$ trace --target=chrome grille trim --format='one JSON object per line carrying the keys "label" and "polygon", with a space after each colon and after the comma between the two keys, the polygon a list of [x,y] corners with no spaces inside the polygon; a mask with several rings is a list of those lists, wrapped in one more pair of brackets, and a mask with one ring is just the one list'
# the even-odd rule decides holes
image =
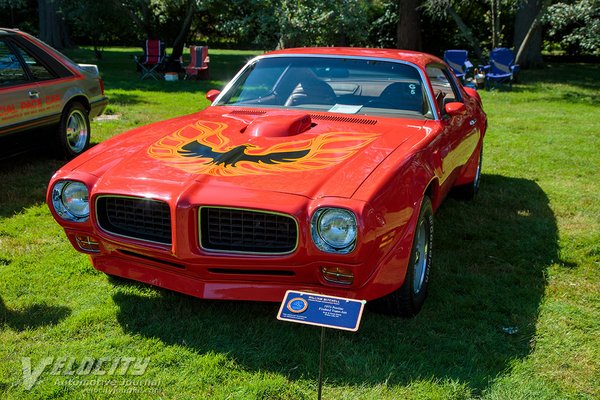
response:
{"label": "chrome grille trim", "polygon": [[169,205],[164,201],[132,196],[102,195],[97,197],[95,202],[96,214],[96,221],[101,229],[108,233],[127,238],[166,245],[172,245],[172,229]]}
{"label": "chrome grille trim", "polygon": [[[252,209],[212,206],[204,206],[199,209],[198,215],[199,237],[199,244],[202,249],[211,252],[266,255],[280,255],[289,254],[297,250],[299,233],[297,221],[290,215],[281,213]],[[230,218],[226,225],[219,226],[220,221]],[[269,243],[276,246],[273,250],[269,250]],[[220,238],[212,237],[218,233],[214,230],[219,230]],[[215,217],[214,213],[218,213]]]}

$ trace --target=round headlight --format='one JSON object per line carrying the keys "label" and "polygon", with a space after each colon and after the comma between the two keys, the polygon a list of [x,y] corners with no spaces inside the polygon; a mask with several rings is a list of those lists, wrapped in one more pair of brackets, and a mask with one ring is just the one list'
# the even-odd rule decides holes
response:
{"label": "round headlight", "polygon": [[62,191],[61,200],[66,209],[73,215],[78,218],[83,218],[88,216],[89,212],[88,191],[85,185],[79,182],[71,182],[66,184]]}
{"label": "round headlight", "polygon": [[63,219],[80,222],[87,220],[89,213],[89,193],[87,188],[83,183],[74,181],[64,181],[56,184],[53,189],[52,196],[52,202],[55,210]]}
{"label": "round headlight", "polygon": [[313,217],[313,239],[318,247],[322,250],[330,252],[343,253],[347,253],[353,250],[357,235],[357,224],[355,215],[348,210],[335,208],[325,208],[317,211]]}

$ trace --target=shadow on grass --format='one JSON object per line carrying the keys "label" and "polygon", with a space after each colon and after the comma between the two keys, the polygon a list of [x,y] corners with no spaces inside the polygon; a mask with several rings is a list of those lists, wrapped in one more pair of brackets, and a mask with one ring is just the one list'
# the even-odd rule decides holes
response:
{"label": "shadow on grass", "polygon": [[133,94],[127,93],[113,93],[110,97],[110,104],[130,105],[139,104],[147,104],[148,102],[141,96]]}
{"label": "shadow on grass", "polygon": [[[530,352],[540,303],[545,287],[544,270],[557,259],[557,226],[545,194],[534,181],[485,174],[479,197],[474,202],[466,203],[449,199],[437,213],[434,264],[430,296],[422,312],[415,319],[405,320],[366,312],[359,333],[328,331],[326,336],[325,373],[329,384],[374,385],[383,383],[404,385],[419,379],[457,380],[480,394],[496,376],[509,368],[512,360],[525,358]],[[227,354],[247,369],[275,371],[294,379],[302,377],[316,378],[318,372],[319,328],[276,321],[277,304],[205,301],[165,291],[157,298],[142,297],[122,290],[112,296],[120,309],[117,317],[124,330],[132,334],[161,339],[165,344],[178,344],[201,353],[220,352]]]}
{"label": "shadow on grass", "polygon": [[[547,91],[536,89],[536,96],[535,101],[542,102],[563,101],[563,102],[587,104],[592,105],[600,105],[600,66],[593,64],[549,64],[547,68],[535,70],[528,70],[521,72],[520,80],[520,84],[514,85],[512,90],[519,93],[532,91],[531,85],[545,85],[549,84],[554,85],[551,90]],[[561,84],[564,86],[556,86],[556,84]]]}
{"label": "shadow on grass", "polygon": [[21,331],[28,329],[35,329],[42,326],[53,325],[70,315],[71,312],[69,308],[60,306],[49,306],[41,304],[37,304],[30,306],[23,310],[17,311],[13,311],[7,308],[0,297],[0,329],[5,325],[14,330]]}
{"label": "shadow on grass", "polygon": [[47,140],[37,140],[35,135],[19,137],[0,138],[0,217],[10,217],[16,213],[28,207],[45,201],[46,188],[51,177],[66,161],[56,159]]}
{"label": "shadow on grass", "polygon": [[576,86],[582,89],[590,89],[596,91],[600,91],[600,67],[596,64],[572,63],[549,63],[546,68],[523,71],[522,75],[524,83],[542,83],[563,84],[567,83],[570,85]]}

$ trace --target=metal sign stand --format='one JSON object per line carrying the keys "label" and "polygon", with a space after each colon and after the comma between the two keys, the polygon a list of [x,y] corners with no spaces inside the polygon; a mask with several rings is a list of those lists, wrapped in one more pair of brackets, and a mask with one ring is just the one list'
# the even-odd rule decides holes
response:
{"label": "metal sign stand", "polygon": [[318,392],[318,400],[321,400],[322,396],[323,373],[323,361],[324,347],[325,327],[321,327],[320,353],[319,370]]}
{"label": "metal sign stand", "polygon": [[314,293],[288,290],[283,299],[277,317],[278,320],[312,325],[321,327],[318,388],[318,400],[322,400],[323,372],[323,368],[325,328],[332,328],[355,332],[358,330],[362,314],[366,301],[318,294]]}

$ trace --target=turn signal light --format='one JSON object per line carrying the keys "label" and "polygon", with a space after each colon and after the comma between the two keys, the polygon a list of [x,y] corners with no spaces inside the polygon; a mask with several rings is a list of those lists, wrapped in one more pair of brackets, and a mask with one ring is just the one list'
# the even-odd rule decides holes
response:
{"label": "turn signal light", "polygon": [[348,268],[341,267],[335,266],[328,266],[321,269],[323,277],[326,281],[339,284],[349,285],[353,283],[354,276],[352,271]]}
{"label": "turn signal light", "polygon": [[91,236],[77,234],[75,237],[77,243],[80,249],[86,252],[90,252],[95,253],[100,252],[100,247],[99,243],[96,239]]}

